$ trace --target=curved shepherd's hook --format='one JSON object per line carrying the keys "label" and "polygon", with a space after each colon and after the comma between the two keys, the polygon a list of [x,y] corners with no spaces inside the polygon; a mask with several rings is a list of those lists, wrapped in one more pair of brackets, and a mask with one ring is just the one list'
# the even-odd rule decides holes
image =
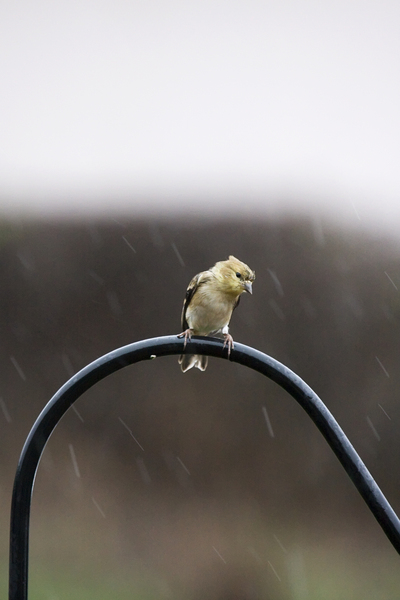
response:
{"label": "curved shepherd's hook", "polygon": [[[162,356],[181,354],[184,350],[184,341],[176,336],[166,336],[136,342],[111,352],[93,362],[72,377],[50,400],[37,419],[24,445],[15,477],[11,512],[9,600],[27,600],[29,525],[31,497],[36,472],[41,455],[51,434],[65,412],[85,391],[110,374],[132,364]],[[348,439],[332,415],[320,399],[302,379],[282,364],[263,353],[236,342],[229,359],[261,373],[278,384],[294,397],[312,419],[336,455],[395,549],[400,553],[400,521]],[[220,339],[194,336],[185,351],[227,359],[227,353]]]}

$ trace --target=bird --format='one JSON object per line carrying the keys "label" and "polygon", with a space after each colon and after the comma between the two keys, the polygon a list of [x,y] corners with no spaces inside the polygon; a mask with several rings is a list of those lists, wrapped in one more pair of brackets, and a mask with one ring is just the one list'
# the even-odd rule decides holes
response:
{"label": "bird", "polygon": [[[234,345],[233,339],[229,332],[229,324],[234,309],[238,306],[241,294],[245,292],[252,294],[252,285],[255,279],[255,272],[243,262],[231,255],[227,260],[218,262],[210,269],[199,273],[193,277],[188,286],[184,300],[181,318],[181,326],[183,330],[177,337],[184,338],[184,349],[193,335],[207,336],[221,332],[224,336],[224,348],[227,347],[229,356]],[[183,372],[195,367],[202,371],[206,369],[208,362],[208,356],[192,354],[182,354],[179,359],[179,363]]]}

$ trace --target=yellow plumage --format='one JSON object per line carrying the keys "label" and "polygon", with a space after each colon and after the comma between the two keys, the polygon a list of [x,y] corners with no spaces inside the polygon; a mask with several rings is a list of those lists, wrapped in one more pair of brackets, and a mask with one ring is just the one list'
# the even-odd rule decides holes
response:
{"label": "yellow plumage", "polygon": [[[229,333],[229,323],[234,309],[239,303],[240,295],[244,292],[252,293],[252,284],[255,279],[255,273],[244,263],[230,255],[228,260],[218,262],[210,269],[196,275],[191,281],[188,286],[182,312],[182,332],[179,337],[185,337],[185,348],[192,335],[199,335],[206,336],[220,332],[224,334],[225,339],[224,346],[227,345],[229,354],[234,345],[232,337]],[[183,354],[179,360],[183,373],[194,366],[203,371],[206,369],[208,360],[206,356]]]}

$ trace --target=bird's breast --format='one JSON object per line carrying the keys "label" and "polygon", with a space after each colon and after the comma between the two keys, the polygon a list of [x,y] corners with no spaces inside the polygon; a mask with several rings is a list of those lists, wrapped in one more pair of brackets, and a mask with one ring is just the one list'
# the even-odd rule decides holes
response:
{"label": "bird's breast", "polygon": [[235,302],[235,298],[231,298],[225,294],[210,292],[206,290],[200,292],[199,290],[188,307],[186,314],[186,319],[189,326],[194,332],[195,335],[207,335],[213,332],[217,332],[229,324]]}

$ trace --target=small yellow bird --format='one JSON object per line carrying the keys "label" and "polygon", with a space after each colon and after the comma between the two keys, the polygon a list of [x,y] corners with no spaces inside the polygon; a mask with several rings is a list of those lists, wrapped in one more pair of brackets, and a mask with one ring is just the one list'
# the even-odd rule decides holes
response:
{"label": "small yellow bird", "polygon": [[[177,337],[185,337],[184,348],[193,335],[199,335],[206,336],[217,333],[222,332],[225,338],[224,345],[228,347],[228,357],[234,345],[233,339],[229,332],[229,323],[234,309],[238,306],[241,293],[246,292],[252,294],[252,283],[255,279],[255,273],[245,264],[233,256],[229,256],[228,260],[217,262],[212,268],[196,275],[189,284],[183,306],[181,319],[183,332]],[[184,354],[180,356],[179,363],[183,372],[195,367],[203,371],[207,368],[208,356]]]}

